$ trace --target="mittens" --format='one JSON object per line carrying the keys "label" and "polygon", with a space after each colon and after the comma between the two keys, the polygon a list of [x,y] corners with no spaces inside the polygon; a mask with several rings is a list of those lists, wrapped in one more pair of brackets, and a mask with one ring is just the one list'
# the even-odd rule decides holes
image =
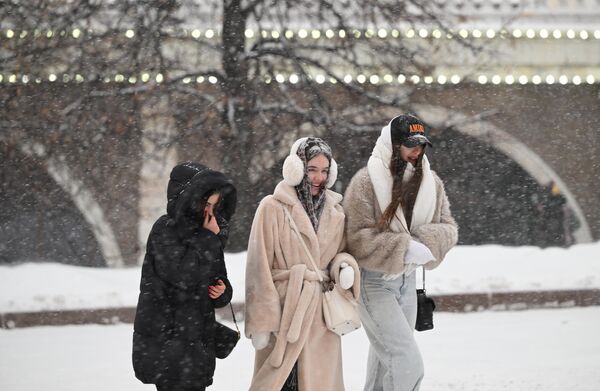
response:
{"label": "mittens", "polygon": [[428,247],[421,243],[417,241],[411,239],[407,251],[405,255],[404,263],[406,264],[410,263],[419,266],[423,265],[431,261],[435,261],[435,258]]}
{"label": "mittens", "polygon": [[424,265],[431,261],[435,261],[435,258],[429,248],[425,245],[415,240],[410,240],[404,259],[405,268],[403,273],[393,274],[384,274],[381,279],[388,281],[397,279],[403,274],[409,275],[411,273],[420,266]]}
{"label": "mittens", "polygon": [[354,282],[354,275],[355,277],[354,269],[345,262],[340,263],[339,282],[341,289],[347,289],[351,288]]}
{"label": "mittens", "polygon": [[251,337],[252,343],[255,349],[257,350],[261,350],[265,348],[268,345],[270,337],[271,332],[261,332],[259,333],[253,334]]}

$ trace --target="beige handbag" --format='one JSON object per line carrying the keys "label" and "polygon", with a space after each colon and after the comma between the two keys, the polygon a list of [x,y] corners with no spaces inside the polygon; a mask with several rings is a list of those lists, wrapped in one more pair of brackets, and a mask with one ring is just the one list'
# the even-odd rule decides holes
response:
{"label": "beige handbag", "polygon": [[290,222],[291,227],[298,237],[302,246],[306,253],[323,287],[323,314],[327,328],[331,331],[341,336],[349,333],[361,327],[360,317],[358,313],[356,300],[350,298],[343,289],[333,282],[326,284],[321,275],[320,270],[316,265],[309,250],[301,236],[299,231],[287,208],[284,206],[283,208]]}

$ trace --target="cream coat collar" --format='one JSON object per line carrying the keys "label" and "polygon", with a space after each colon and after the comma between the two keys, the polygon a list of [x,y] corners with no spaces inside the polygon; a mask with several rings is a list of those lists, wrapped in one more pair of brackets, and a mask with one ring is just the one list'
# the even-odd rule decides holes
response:
{"label": "cream coat collar", "polygon": [[328,242],[326,238],[330,237],[330,234],[337,229],[339,224],[343,224],[345,216],[342,212],[337,210],[337,206],[341,201],[343,197],[337,193],[327,189],[325,204],[320,220],[318,231],[316,233],[307,214],[296,194],[295,188],[281,181],[276,187],[273,193],[273,198],[283,204],[291,207],[291,214],[301,233],[305,238],[307,246],[314,252],[315,259],[319,259],[322,252],[330,246],[338,244]]}

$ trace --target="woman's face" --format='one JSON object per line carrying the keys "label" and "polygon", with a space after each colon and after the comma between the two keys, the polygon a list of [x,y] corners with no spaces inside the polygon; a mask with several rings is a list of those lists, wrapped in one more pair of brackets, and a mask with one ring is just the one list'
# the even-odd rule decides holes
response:
{"label": "woman's face", "polygon": [[320,154],[310,159],[307,163],[307,176],[309,181],[311,185],[311,196],[317,196],[321,191],[324,187],[328,179],[329,171],[329,161],[325,155]]}
{"label": "woman's face", "polygon": [[204,210],[205,214],[210,214],[208,215],[214,216],[214,210],[216,206],[220,199],[220,194],[218,193],[214,193],[207,199],[206,204]]}
{"label": "woman's face", "polygon": [[424,146],[420,145],[410,148],[403,145],[401,145],[400,148],[400,154],[403,161],[407,162],[414,166],[417,164],[418,159],[419,155],[423,152]]}

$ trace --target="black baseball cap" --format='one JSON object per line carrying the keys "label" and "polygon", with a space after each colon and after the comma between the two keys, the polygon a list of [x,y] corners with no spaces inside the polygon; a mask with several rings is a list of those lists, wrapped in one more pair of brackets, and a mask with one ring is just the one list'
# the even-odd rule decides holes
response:
{"label": "black baseball cap", "polygon": [[410,148],[420,145],[428,145],[434,147],[426,135],[426,127],[425,123],[413,115],[404,114],[393,118],[390,125],[391,139],[393,145],[403,145]]}

